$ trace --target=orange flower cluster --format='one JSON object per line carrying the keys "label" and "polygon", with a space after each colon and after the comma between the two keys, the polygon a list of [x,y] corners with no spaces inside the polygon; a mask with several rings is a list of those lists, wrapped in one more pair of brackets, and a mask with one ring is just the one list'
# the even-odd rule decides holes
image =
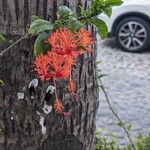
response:
{"label": "orange flower cluster", "polygon": [[[76,57],[84,53],[85,51],[92,52],[92,49],[88,47],[90,46],[95,42],[91,35],[91,33],[87,30],[83,28],[79,29],[78,31],[74,33],[69,30],[70,29],[64,28],[60,28],[55,31],[56,32],[51,33],[46,41],[50,46],[51,48],[47,54],[46,55],[42,54],[37,57],[36,58],[34,62],[33,62],[35,70],[41,80],[45,81],[50,79],[53,78],[54,80],[58,78],[62,78],[69,79],[68,88],[69,91],[74,95],[76,91],[76,86],[75,82],[71,79],[71,74],[73,67],[76,63]],[[56,99],[54,104],[54,108],[57,113],[62,113],[64,109],[63,105],[60,100]]]}
{"label": "orange flower cluster", "polygon": [[73,33],[69,30],[66,28],[60,28],[55,32],[51,34],[48,38],[47,43],[49,43],[52,47],[52,51],[56,52],[57,54],[64,55],[69,55],[73,57],[75,57],[81,54],[86,50],[89,51],[88,46],[92,45],[95,42],[93,38],[92,37],[90,32],[83,28],[81,28],[78,32],[74,33]]}

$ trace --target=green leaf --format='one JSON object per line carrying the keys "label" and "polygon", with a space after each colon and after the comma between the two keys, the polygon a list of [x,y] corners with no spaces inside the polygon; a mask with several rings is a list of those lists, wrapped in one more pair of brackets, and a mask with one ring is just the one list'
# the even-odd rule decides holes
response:
{"label": "green leaf", "polygon": [[95,132],[95,137],[99,138],[99,131],[97,129]]}
{"label": "green leaf", "polygon": [[91,21],[93,25],[94,23],[94,26],[98,29],[98,33],[99,33],[102,39],[106,38],[108,34],[108,28],[104,21],[101,20],[97,18],[92,18]]}
{"label": "green leaf", "polygon": [[104,6],[106,2],[104,1],[106,0],[94,0],[93,3],[94,6],[95,4],[99,6]]}
{"label": "green leaf", "polygon": [[0,43],[6,42],[6,40],[4,36],[0,33]]}
{"label": "green leaf", "polygon": [[36,20],[40,19],[40,17],[35,15],[32,15],[31,18],[31,22],[35,21]]}
{"label": "green leaf", "polygon": [[138,150],[143,150],[143,146],[141,141],[137,141],[136,146],[137,144]]}
{"label": "green leaf", "polygon": [[118,6],[122,4],[124,2],[121,0],[106,0],[106,4],[113,6]]}
{"label": "green leaf", "polygon": [[112,7],[108,6],[110,7],[107,7],[103,8],[103,12],[109,17],[111,16],[112,12]]}
{"label": "green leaf", "polygon": [[48,37],[49,34],[45,32],[42,32],[37,38],[34,45],[34,55],[37,56],[46,51],[50,49],[48,45],[45,43],[44,42]]}
{"label": "green leaf", "polygon": [[96,64],[100,64],[101,63],[100,59],[99,61],[96,61]]}
{"label": "green leaf", "polygon": [[68,18],[70,16],[74,16],[74,15],[73,11],[66,6],[62,5],[64,6],[60,6],[58,9],[58,13],[57,11],[58,18]]}
{"label": "green leaf", "polygon": [[127,127],[128,131],[130,131],[132,127],[132,125],[130,123]]}
{"label": "green leaf", "polygon": [[56,28],[61,27],[66,27],[70,29],[72,32],[73,30],[73,32],[82,27],[82,26],[81,22],[77,20],[76,16],[73,11],[66,6],[60,6],[58,10],[58,14],[57,12],[58,18],[55,22],[55,26]]}
{"label": "green leaf", "polygon": [[124,123],[120,121],[120,122],[117,123],[118,126],[122,128],[124,125]]}
{"label": "green leaf", "polygon": [[55,29],[54,28],[54,27],[50,22],[43,19],[39,19],[34,21],[33,21],[30,26],[29,30],[29,34],[30,33],[34,35],[38,34],[44,31],[51,30]]}
{"label": "green leaf", "polygon": [[71,31],[75,31],[83,26],[77,19],[77,18],[70,16],[68,20],[68,21],[67,25]]}

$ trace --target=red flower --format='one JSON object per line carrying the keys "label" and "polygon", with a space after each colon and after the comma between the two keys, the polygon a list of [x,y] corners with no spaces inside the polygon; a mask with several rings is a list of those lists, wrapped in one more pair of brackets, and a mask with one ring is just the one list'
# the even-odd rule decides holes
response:
{"label": "red flower", "polygon": [[95,43],[95,42],[92,36],[92,33],[87,30],[83,28],[80,28],[78,32],[77,31],[77,35],[80,41],[79,45],[82,49],[83,46],[83,48],[88,50],[89,52],[94,51],[92,49],[88,48],[90,46]]}
{"label": "red flower", "polygon": [[49,80],[51,78],[66,78],[70,76],[71,72],[71,66],[74,65],[75,65],[75,60],[71,57],[67,55],[65,55],[63,56],[53,52],[48,52],[47,56],[42,54],[37,57],[36,58],[34,62],[33,63],[35,67],[35,71],[37,71],[38,75],[41,80]]}
{"label": "red flower", "polygon": [[33,63],[34,67],[35,67],[35,71],[36,71],[40,79],[44,81],[45,80],[49,80],[48,76],[46,75],[48,75],[49,67],[49,60],[47,56],[48,55],[44,55],[42,54],[37,57],[36,58]]}
{"label": "red flower", "polygon": [[54,108],[56,113],[61,113],[62,114],[64,110],[64,107],[62,103],[59,99],[56,99],[54,103]]}
{"label": "red flower", "polygon": [[74,61],[69,59],[71,58],[66,55],[63,56],[53,52],[49,52],[48,55],[49,60],[50,72],[48,76],[50,77],[57,78],[65,78],[69,77],[69,76],[71,72],[71,66],[74,62]]}
{"label": "red flower", "polygon": [[70,55],[74,57],[78,56],[80,53],[80,51],[78,49],[79,40],[74,33],[72,33],[69,29],[65,28],[61,28],[57,30],[50,35],[47,41],[52,47],[52,51],[61,55]]}

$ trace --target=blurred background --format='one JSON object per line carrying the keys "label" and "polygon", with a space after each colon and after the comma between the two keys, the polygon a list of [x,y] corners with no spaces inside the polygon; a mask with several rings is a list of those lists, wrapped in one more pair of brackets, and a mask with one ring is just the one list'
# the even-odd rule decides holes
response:
{"label": "blurred background", "polygon": [[[102,79],[107,91],[112,104],[112,105],[118,113],[122,120],[126,122],[128,126],[130,124],[132,125],[131,132],[132,137],[136,137],[139,133],[146,134],[150,133],[150,0],[124,0],[124,4],[118,7],[114,8],[111,18],[107,18],[105,14],[98,16],[102,19],[107,23],[109,31],[109,38],[101,41],[98,36],[98,55],[97,60],[102,62],[98,65],[98,69],[102,70],[102,73],[109,75],[102,78]],[[99,100],[100,98],[100,103],[97,118],[97,127],[101,134],[107,136],[112,132],[116,136],[119,143],[123,145],[128,142],[124,133],[121,128],[117,127],[117,121],[109,109],[108,105],[102,92],[100,90]]]}

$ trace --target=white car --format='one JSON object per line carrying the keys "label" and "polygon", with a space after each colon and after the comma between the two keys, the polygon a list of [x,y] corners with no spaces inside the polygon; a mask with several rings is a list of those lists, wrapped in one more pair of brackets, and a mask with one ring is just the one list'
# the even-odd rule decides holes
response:
{"label": "white car", "polygon": [[124,0],[124,2],[121,6],[115,7],[113,8],[112,15],[110,18],[108,17],[104,14],[99,15],[99,18],[105,21],[107,25],[109,30],[110,36],[116,37],[117,42],[121,47],[124,50],[134,52],[140,52],[144,50],[150,46],[150,0]]}

